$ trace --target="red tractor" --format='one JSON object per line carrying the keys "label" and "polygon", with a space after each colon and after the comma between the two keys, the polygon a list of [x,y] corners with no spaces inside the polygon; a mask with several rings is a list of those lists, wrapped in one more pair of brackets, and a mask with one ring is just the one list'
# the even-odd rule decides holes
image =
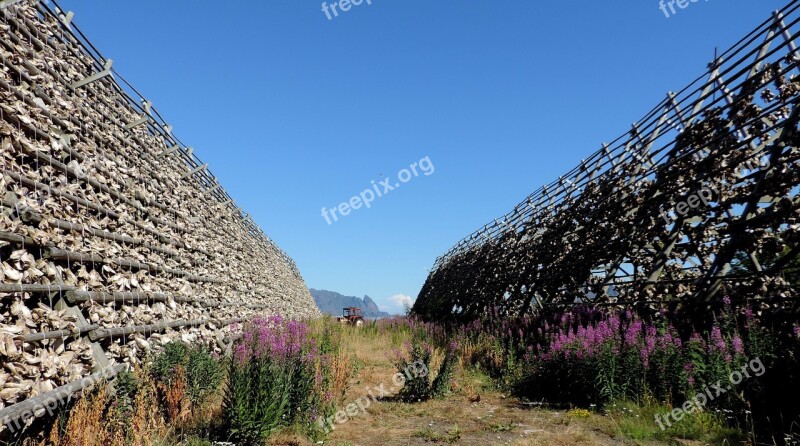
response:
{"label": "red tractor", "polygon": [[343,316],[337,319],[339,322],[353,326],[360,327],[364,324],[364,319],[361,308],[355,307],[349,307],[347,308],[343,308]]}

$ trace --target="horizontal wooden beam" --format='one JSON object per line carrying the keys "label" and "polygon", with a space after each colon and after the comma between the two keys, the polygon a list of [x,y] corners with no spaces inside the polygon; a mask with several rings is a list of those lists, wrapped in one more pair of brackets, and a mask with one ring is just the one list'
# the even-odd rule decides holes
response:
{"label": "horizontal wooden beam", "polygon": [[[70,304],[83,303],[89,301],[93,301],[104,304],[111,302],[117,303],[132,302],[166,302],[170,300],[170,296],[162,293],[136,292],[110,292],[88,291],[70,291],[66,293],[66,299]],[[171,297],[176,303],[190,303],[195,302],[195,298],[177,297]]]}
{"label": "horizontal wooden beam", "polygon": [[138,333],[150,334],[160,332],[170,328],[174,328],[194,326],[206,324],[210,324],[224,326],[243,321],[243,318],[233,318],[226,320],[208,319],[182,320],[146,325],[97,329],[89,333],[89,339],[92,341],[97,341],[105,338],[117,336],[125,336]]}
{"label": "horizontal wooden beam", "polygon": [[24,335],[15,336],[14,339],[20,340],[24,342],[36,342],[48,339],[63,338],[80,335],[80,334],[92,331],[100,328],[100,325],[95,324],[80,327],[70,330],[59,330],[43,332],[31,333]]}
{"label": "horizontal wooden beam", "polygon": [[60,293],[67,292],[77,289],[73,286],[53,284],[26,284],[4,283],[0,283],[0,293],[15,293],[19,292],[30,293]]}

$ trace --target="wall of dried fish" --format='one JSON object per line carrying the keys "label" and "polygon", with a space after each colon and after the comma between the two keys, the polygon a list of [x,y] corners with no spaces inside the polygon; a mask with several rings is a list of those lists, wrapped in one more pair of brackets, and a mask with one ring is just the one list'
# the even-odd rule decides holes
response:
{"label": "wall of dried fish", "polygon": [[683,305],[712,302],[727,292],[736,298],[796,303],[796,292],[785,278],[786,268],[800,251],[800,156],[798,131],[800,88],[798,65],[800,55],[795,44],[800,18],[800,2],[794,0],[710,64],[707,73],[678,93],[671,93],[631,129],[553,183],[533,193],[510,212],[464,239],[436,261],[412,311],[427,318],[475,318],[495,307],[504,314],[523,314],[551,305],[570,305],[580,302],[598,304],[656,304],[665,300]]}
{"label": "wall of dried fish", "polygon": [[133,363],[172,339],[205,344],[221,353],[228,348],[239,324],[256,313],[279,313],[292,318],[315,317],[318,311],[294,263],[235,206],[204,165],[172,134],[171,129],[147,102],[140,103],[111,70],[111,62],[101,58],[70,22],[73,17],[40,2],[26,0],[0,10],[0,200],[0,419],[12,413],[15,404],[73,382],[113,363]]}

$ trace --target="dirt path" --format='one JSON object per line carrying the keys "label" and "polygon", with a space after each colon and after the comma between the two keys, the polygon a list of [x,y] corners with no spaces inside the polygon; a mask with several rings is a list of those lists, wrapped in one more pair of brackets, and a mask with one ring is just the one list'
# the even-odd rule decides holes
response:
{"label": "dirt path", "polygon": [[367,414],[352,419],[337,428],[327,444],[342,446],[381,445],[385,446],[420,445],[433,443],[471,445],[623,445],[634,443],[612,438],[588,422],[574,418],[562,412],[520,408],[514,399],[503,398],[499,395],[483,393],[480,402],[469,402],[464,397],[455,396],[442,400],[411,405],[391,402],[379,403],[368,409]]}
{"label": "dirt path", "polygon": [[[639,444],[662,445],[667,443],[638,443],[615,436],[614,422],[610,418],[594,414],[584,417],[568,412],[527,407],[515,398],[506,396],[493,389],[487,379],[476,374],[459,372],[453,394],[443,399],[411,404],[383,400],[371,403],[365,411],[360,411],[342,423],[337,423],[325,444],[335,446],[388,446],[444,444],[473,445],[511,445],[516,446],[539,445],[629,445]],[[374,389],[382,386],[393,395],[395,388],[392,379],[395,370],[390,359],[390,349],[380,345],[371,345],[359,343],[355,350],[364,366],[352,380],[342,408],[361,399],[363,406],[369,393],[378,394]]]}

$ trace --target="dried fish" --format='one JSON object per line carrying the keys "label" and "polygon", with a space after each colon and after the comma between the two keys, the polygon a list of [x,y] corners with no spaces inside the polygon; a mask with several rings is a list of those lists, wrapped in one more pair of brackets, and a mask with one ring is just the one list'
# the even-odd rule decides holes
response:
{"label": "dried fish", "polygon": [[[16,209],[0,207],[0,225],[3,230],[26,238],[23,246],[0,240],[0,247],[12,245],[14,250],[0,264],[0,283],[51,285],[53,292],[3,294],[4,307],[0,311],[0,354],[5,358],[0,376],[0,408],[89,375],[96,362],[88,337],[72,333],[27,343],[14,337],[65,330],[72,332],[88,323],[110,328],[144,326],[179,320],[205,320],[249,317],[260,311],[296,318],[314,317],[319,314],[293,262],[231,207],[222,205],[197,182],[183,177],[189,167],[176,154],[161,156],[173,143],[143,128],[123,129],[140,116],[108,78],[83,87],[92,94],[75,94],[68,85],[83,78],[86,66],[95,62],[69,39],[64,40],[57,21],[43,20],[29,4],[16,5],[15,27],[0,23],[4,33],[16,33],[19,39],[10,39],[0,51],[10,70],[24,74],[25,84],[0,93],[0,166],[12,175],[0,174],[0,187],[17,202]],[[102,342],[108,360],[135,363],[167,343],[179,340],[216,347],[217,335],[228,328],[210,323],[135,334]],[[104,301],[102,297],[70,306],[69,297],[59,286],[100,293],[130,292],[134,298],[122,302]],[[48,247],[70,253],[58,258],[52,257]],[[45,101],[31,92],[41,89],[49,100]],[[262,304],[262,311],[247,307]],[[216,306],[220,300],[234,305]],[[31,43],[42,47],[32,52]],[[153,300],[155,294],[169,296]]]}

